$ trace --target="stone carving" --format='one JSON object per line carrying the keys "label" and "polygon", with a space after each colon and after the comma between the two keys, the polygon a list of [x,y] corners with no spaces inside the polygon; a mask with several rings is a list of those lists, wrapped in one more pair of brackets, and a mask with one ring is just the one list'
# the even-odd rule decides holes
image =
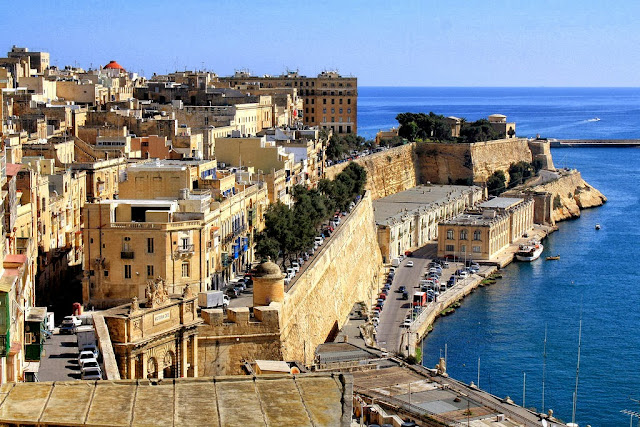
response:
{"label": "stone carving", "polygon": [[140,310],[139,302],[137,297],[135,295],[132,299],[131,306],[129,312],[129,314],[134,314]]}
{"label": "stone carving", "polygon": [[147,286],[145,290],[145,297],[147,301],[148,308],[155,308],[164,305],[169,302],[169,298],[167,288],[165,282],[162,278],[158,277],[158,278],[147,281]]}
{"label": "stone carving", "polygon": [[192,291],[189,285],[185,285],[182,295],[183,298],[188,299],[186,298],[191,298],[193,295]]}

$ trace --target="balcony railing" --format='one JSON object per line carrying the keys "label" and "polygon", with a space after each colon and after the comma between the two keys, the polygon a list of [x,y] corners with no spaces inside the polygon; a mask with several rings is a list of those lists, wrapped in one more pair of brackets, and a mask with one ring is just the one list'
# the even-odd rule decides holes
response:
{"label": "balcony railing", "polygon": [[134,259],[134,252],[132,251],[122,251],[121,254],[121,259]]}
{"label": "balcony railing", "polygon": [[185,245],[178,247],[177,252],[180,253],[190,253],[194,252],[194,244],[188,244],[190,245]]}

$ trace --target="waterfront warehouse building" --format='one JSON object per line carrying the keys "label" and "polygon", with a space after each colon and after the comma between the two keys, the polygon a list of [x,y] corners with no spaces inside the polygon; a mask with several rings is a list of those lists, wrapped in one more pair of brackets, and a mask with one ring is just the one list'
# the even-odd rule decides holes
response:
{"label": "waterfront warehouse building", "polygon": [[494,259],[502,251],[512,243],[533,228],[534,204],[532,199],[497,197],[478,205],[477,210],[466,212],[438,224],[439,233],[438,240],[438,258],[453,257],[461,259],[488,260]]}
{"label": "waterfront warehouse building", "polygon": [[479,203],[483,197],[483,189],[475,186],[428,185],[415,187],[374,201],[373,203],[378,242],[383,258],[383,262],[388,263],[393,259],[411,249],[423,246],[430,241],[437,239],[438,235],[438,223],[453,218]]}

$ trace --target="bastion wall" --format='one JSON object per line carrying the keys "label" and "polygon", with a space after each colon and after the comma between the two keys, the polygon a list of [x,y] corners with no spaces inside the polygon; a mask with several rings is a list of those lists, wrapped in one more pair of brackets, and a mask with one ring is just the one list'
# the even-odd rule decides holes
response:
{"label": "bastion wall", "polygon": [[371,301],[382,284],[382,259],[377,241],[371,194],[367,192],[348,217],[335,232],[308,269],[298,278],[294,285],[285,295],[281,315],[283,354],[285,360],[297,360],[308,363],[312,361],[316,347],[325,342],[328,336],[342,327],[355,303],[361,301]]}

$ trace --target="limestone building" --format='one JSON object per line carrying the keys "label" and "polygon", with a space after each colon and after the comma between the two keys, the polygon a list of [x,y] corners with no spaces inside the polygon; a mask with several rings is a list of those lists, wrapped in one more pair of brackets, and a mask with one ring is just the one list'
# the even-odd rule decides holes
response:
{"label": "limestone building", "polygon": [[377,229],[378,242],[384,262],[388,263],[394,258],[413,248],[421,247],[427,243],[438,238],[438,223],[456,216],[480,202],[483,197],[483,190],[479,187],[436,185],[418,186],[402,192],[373,201],[374,213]]}
{"label": "limestone building", "polygon": [[220,82],[227,82],[233,87],[249,84],[259,84],[260,88],[298,88],[298,93],[304,100],[304,111],[299,111],[297,115],[302,116],[304,124],[310,126],[319,126],[325,129],[330,129],[337,133],[357,133],[357,77],[344,77],[334,71],[324,71],[316,77],[308,77],[299,75],[297,71],[290,71],[280,76],[265,76],[261,77],[253,76],[246,72],[236,72],[233,76],[220,78]]}
{"label": "limestone building", "polygon": [[498,255],[510,244],[533,228],[534,204],[533,199],[526,199],[498,197],[479,205],[477,210],[463,213],[451,219],[438,224],[439,231],[438,244],[438,257],[454,257],[459,259],[492,260]]}
{"label": "limestone building", "polygon": [[197,328],[202,321],[197,314],[197,297],[186,285],[182,294],[170,295],[163,281],[158,279],[149,279],[147,283],[143,300],[134,297],[131,303],[107,310],[102,313],[108,328],[121,378],[130,379],[198,377],[198,353]]}

